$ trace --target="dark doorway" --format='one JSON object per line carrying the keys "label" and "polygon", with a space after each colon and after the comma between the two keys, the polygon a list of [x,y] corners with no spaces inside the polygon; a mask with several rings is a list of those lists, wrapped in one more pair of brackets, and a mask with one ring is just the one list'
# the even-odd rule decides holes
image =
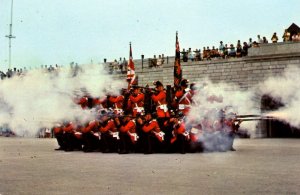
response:
{"label": "dark doorway", "polygon": [[[262,127],[265,127],[264,131],[266,132],[266,136],[269,138],[300,138],[300,129],[291,126],[287,123],[286,122],[274,119],[268,119],[260,121],[263,123]],[[278,110],[279,109],[284,106],[280,99],[272,97],[273,96],[267,95],[263,95],[261,99],[261,111],[262,113],[266,113]]]}

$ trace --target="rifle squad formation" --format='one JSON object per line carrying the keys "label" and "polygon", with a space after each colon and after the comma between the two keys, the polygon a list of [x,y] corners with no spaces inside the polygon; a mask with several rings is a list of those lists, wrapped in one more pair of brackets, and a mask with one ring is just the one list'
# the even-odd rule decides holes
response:
{"label": "rifle squad formation", "polygon": [[[160,81],[153,82],[154,87],[146,86],[144,87],[133,85],[128,89],[121,89],[119,95],[107,95],[104,97],[96,98],[92,97],[87,94],[80,98],[76,99],[76,103],[84,109],[95,109],[98,115],[92,120],[83,125],[77,121],[64,121],[54,126],[53,131],[59,146],[58,150],[71,151],[78,150],[86,152],[93,152],[97,151],[105,153],[113,152],[121,154],[132,153],[142,153],[146,154],[157,153],[180,153],[210,151],[219,151],[236,150],[232,147],[235,134],[238,130],[240,123],[245,119],[250,118],[246,116],[237,117],[234,113],[226,113],[226,109],[213,109],[206,111],[205,116],[200,120],[193,120],[193,116],[186,117],[190,111],[191,107],[195,105],[193,97],[197,91],[194,83],[189,84],[188,80],[183,79],[178,87],[167,86],[166,90]],[[207,97],[208,101],[222,102],[222,98],[218,97]],[[250,119],[257,120],[256,115],[252,115]]]}

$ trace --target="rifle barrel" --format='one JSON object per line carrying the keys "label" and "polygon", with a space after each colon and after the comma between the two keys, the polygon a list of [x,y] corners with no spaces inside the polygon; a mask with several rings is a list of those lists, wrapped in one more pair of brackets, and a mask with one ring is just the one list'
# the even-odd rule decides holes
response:
{"label": "rifle barrel", "polygon": [[257,117],[261,117],[261,115],[256,115],[250,114],[252,115],[238,115],[235,117],[240,118],[244,118]]}
{"label": "rifle barrel", "polygon": [[264,120],[271,120],[276,118],[273,117],[258,117],[254,118],[250,117],[249,118],[243,117],[245,118],[236,118],[237,120],[248,121]]}

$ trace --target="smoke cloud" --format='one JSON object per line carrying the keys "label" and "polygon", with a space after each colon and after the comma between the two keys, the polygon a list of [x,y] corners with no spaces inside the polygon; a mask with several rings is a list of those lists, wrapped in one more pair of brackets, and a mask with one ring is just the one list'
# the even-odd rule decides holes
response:
{"label": "smoke cloud", "polygon": [[300,76],[299,78],[300,69],[296,67],[288,67],[283,74],[279,77],[273,77],[268,79],[259,86],[259,89],[262,94],[266,94],[275,99],[283,103],[285,105],[278,110],[265,114],[268,116],[272,116],[278,119],[286,122],[295,127],[300,127],[300,119],[299,115],[300,105]]}
{"label": "smoke cloud", "polygon": [[93,97],[102,97],[108,92],[118,94],[120,89],[126,86],[126,82],[114,79],[108,75],[101,65],[84,65],[77,69],[61,68],[57,71],[49,73],[44,70],[35,70],[27,72],[25,76],[15,76],[12,78],[2,80],[0,86],[0,125],[7,124],[17,135],[24,136],[35,136],[40,128],[46,127],[50,128],[56,123],[64,121],[74,121],[75,119],[84,122],[94,118],[95,114],[92,110],[82,110],[81,107],[74,102],[74,97],[83,95],[86,91]]}
{"label": "smoke cloud", "polygon": [[[233,113],[241,115],[250,114],[260,114],[260,99],[257,98],[255,89],[251,89],[246,91],[241,91],[238,86],[228,84],[224,83],[213,83],[208,79],[204,79],[195,83],[200,83],[196,86],[197,90],[196,93],[193,97],[193,102],[194,100],[196,106],[193,106],[190,113],[188,117],[189,120],[197,121],[201,122],[203,118],[211,117],[210,120],[212,121],[219,120],[220,115],[208,114],[214,112],[216,113],[222,109],[227,114]],[[255,120],[251,122],[246,122],[241,124],[241,127],[253,131],[257,123]]]}

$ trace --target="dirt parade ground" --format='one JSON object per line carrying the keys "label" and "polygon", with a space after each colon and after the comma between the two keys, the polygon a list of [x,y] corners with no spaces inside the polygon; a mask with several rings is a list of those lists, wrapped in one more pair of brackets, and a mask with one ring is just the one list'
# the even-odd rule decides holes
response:
{"label": "dirt parade ground", "polygon": [[0,138],[0,195],[23,194],[122,194],[300,194],[300,139],[236,139],[234,146],[238,151],[232,152],[225,152],[186,154],[153,154],[149,155],[139,154],[128,154],[122,155],[114,154],[73,152],[53,151],[57,146],[56,139]]}

